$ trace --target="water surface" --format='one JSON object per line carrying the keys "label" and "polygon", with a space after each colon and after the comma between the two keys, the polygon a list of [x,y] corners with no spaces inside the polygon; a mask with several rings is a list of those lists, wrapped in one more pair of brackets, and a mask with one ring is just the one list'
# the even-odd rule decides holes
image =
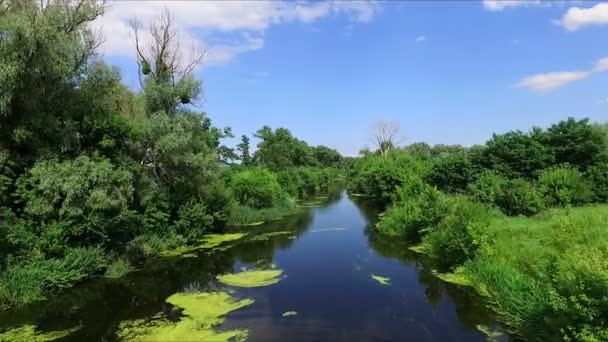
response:
{"label": "water surface", "polygon": [[[173,293],[185,291],[233,290],[236,298],[254,298],[254,304],[229,314],[224,324],[217,329],[249,328],[248,341],[485,341],[487,337],[477,329],[477,325],[498,326],[480,299],[469,291],[443,282],[430,274],[432,263],[408,250],[405,244],[395,239],[372,234],[370,228],[377,220],[377,211],[364,200],[343,193],[326,200],[324,204],[300,214],[247,230],[250,234],[227,250],[210,253],[202,251],[194,258],[168,258],[151,262],[140,270],[118,280],[100,279],[89,281],[70,290],[51,300],[15,311],[0,314],[0,330],[27,324],[35,324],[43,331],[82,327],[63,341],[115,340],[115,329],[121,321],[149,317],[169,309],[164,300]],[[284,278],[277,284],[259,288],[233,288],[218,283],[214,276],[247,268],[268,267],[274,265],[284,271]],[[261,241],[250,241],[257,233],[288,230],[292,232]],[[373,279],[371,274],[390,278],[388,286]],[[282,317],[286,311],[297,311],[297,316]]]}

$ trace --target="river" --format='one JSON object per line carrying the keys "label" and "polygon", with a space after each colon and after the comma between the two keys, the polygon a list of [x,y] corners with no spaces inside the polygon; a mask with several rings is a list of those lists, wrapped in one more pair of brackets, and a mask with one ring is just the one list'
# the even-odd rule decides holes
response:
{"label": "river", "polygon": [[[230,288],[233,296],[254,299],[254,303],[231,313],[217,329],[249,329],[248,341],[485,341],[487,337],[477,326],[499,327],[481,299],[468,290],[443,282],[431,274],[432,262],[408,250],[406,245],[397,239],[375,235],[369,230],[377,219],[377,211],[363,199],[351,197],[344,192],[324,200],[319,206],[309,208],[303,213],[260,226],[248,228],[248,236],[275,231],[291,231],[291,234],[279,234],[260,241],[244,239],[223,250],[212,253],[202,252],[195,257],[183,258],[167,258],[155,261],[121,279],[96,279],[88,281],[50,300],[17,310],[0,314],[0,330],[31,323],[41,330],[56,330],[79,326],[75,332],[65,337],[62,341],[81,341],[116,340],[115,329],[122,321],[150,317],[166,309],[165,299],[176,292],[227,289],[215,279],[218,274],[269,265],[283,270],[283,278],[275,285],[253,288]],[[298,315],[285,317],[281,314],[294,310]],[[388,278],[384,285],[372,275]]]}

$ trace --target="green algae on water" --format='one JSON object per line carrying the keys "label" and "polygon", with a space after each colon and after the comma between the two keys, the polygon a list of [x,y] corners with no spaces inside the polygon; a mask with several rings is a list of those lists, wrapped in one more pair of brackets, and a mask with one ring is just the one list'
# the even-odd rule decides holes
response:
{"label": "green algae on water", "polygon": [[389,277],[383,277],[378,275],[372,274],[371,273],[371,277],[374,281],[375,280],[381,284],[382,285],[391,285]]}
{"label": "green algae on water", "polygon": [[144,319],[122,322],[117,333],[118,338],[129,341],[219,341],[243,341],[247,338],[248,330],[244,329],[231,330],[219,332],[212,328],[222,323],[226,314],[252,304],[254,300],[250,299],[237,300],[225,292],[199,292],[197,293],[177,293],[167,298],[167,302],[182,309],[182,317],[176,322],[164,318],[159,314],[149,319]]}
{"label": "green algae on water", "polygon": [[36,342],[53,341],[67,336],[80,329],[82,327],[78,326],[70,329],[64,330],[45,332],[37,331],[37,326],[29,324],[31,325],[25,325],[5,331],[5,332],[0,333],[0,341],[21,341]]}
{"label": "green algae on water", "polygon": [[194,246],[185,246],[170,250],[162,252],[160,256],[169,257],[174,257],[178,256],[183,257],[191,257],[196,256],[193,252],[200,250],[223,250],[220,246],[224,243],[233,241],[238,240],[244,237],[247,233],[233,233],[229,234],[208,234],[201,240],[201,244]]}
{"label": "green algae on water", "polygon": [[273,237],[285,235],[290,235],[294,233],[291,231],[275,231],[277,232],[272,232],[264,233],[257,235],[256,235],[249,239],[249,241],[266,241]]}
{"label": "green algae on water", "polygon": [[252,287],[259,287],[272,285],[278,283],[283,271],[274,269],[272,270],[251,270],[233,274],[218,275],[217,278],[220,282],[226,285],[251,288]]}
{"label": "green algae on water", "polygon": [[299,314],[295,311],[287,311],[282,314],[282,317],[289,317],[298,315]]}

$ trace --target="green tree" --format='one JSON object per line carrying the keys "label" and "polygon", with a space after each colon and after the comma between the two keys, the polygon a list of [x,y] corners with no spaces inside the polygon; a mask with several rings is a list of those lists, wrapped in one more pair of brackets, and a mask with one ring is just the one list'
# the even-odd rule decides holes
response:
{"label": "green tree", "polygon": [[252,160],[250,153],[250,140],[248,136],[242,134],[241,141],[237,146],[237,151],[239,151],[240,155],[240,159],[243,165],[247,166],[251,164]]}
{"label": "green tree", "polygon": [[602,127],[590,124],[588,119],[577,120],[573,118],[568,119],[552,125],[547,131],[546,136],[546,140],[555,155],[555,160],[557,164],[567,163],[577,168],[584,170],[593,165],[606,160],[608,149],[608,145],[605,134]]}
{"label": "green tree", "polygon": [[294,137],[288,129],[284,128],[278,128],[273,131],[269,126],[265,126],[256,132],[255,136],[261,140],[254,155],[254,159],[259,163],[267,166],[273,170],[280,170],[292,167],[303,166],[313,166],[317,165],[314,155],[313,149],[305,142]]}

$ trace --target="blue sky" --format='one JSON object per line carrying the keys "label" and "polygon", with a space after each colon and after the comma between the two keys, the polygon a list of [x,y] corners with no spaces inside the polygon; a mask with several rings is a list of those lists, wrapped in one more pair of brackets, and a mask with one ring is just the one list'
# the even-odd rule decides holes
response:
{"label": "blue sky", "polygon": [[196,73],[204,81],[205,100],[198,105],[220,126],[231,126],[235,135],[251,134],[263,125],[288,128],[298,137],[314,145],[325,145],[351,156],[369,142],[371,127],[378,119],[399,121],[406,143],[425,141],[431,144],[472,144],[485,142],[494,132],[548,125],[569,116],[590,118],[594,121],[606,121],[608,117],[608,58],[608,3],[594,2],[452,1],[326,2],[186,2],[127,2],[113,3],[100,23],[106,34],[105,59],[122,68],[124,81],[133,87],[137,84],[131,45],[122,26],[128,16],[136,16],[144,21],[158,14],[165,6],[174,14],[187,42],[200,45],[209,51],[207,62]]}

